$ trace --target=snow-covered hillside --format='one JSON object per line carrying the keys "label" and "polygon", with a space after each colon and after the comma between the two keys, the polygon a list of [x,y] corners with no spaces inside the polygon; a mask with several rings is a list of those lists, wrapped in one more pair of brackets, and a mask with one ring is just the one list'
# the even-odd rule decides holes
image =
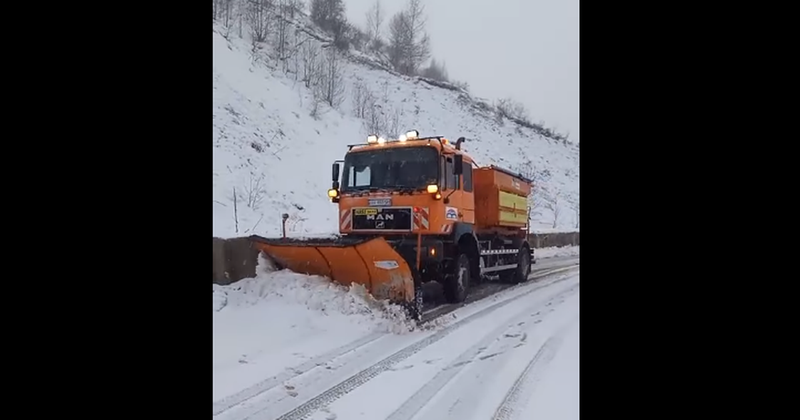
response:
{"label": "snow-covered hillside", "polygon": [[[267,44],[254,54],[246,32],[242,40],[234,33],[225,38],[221,26],[215,26],[213,37],[213,116],[214,138],[213,168],[214,208],[213,235],[227,237],[255,234],[271,236],[280,234],[280,214],[288,213],[287,233],[292,236],[331,233],[337,230],[337,210],[325,194],[330,185],[330,168],[332,161],[343,158],[347,144],[363,143],[368,133],[363,121],[355,116],[351,97],[356,83],[362,83],[382,97],[381,107],[385,113],[398,116],[397,135],[416,128],[423,135],[442,135],[452,139],[463,136],[470,140],[463,147],[483,165],[495,164],[515,170],[526,171],[532,167],[549,175],[548,188],[559,193],[559,227],[566,229],[574,227],[578,198],[578,145],[547,138],[507,120],[498,120],[485,101],[470,97],[467,93],[436,87],[417,78],[404,77],[367,65],[363,54],[353,52],[342,64],[347,97],[337,110],[322,104],[316,118],[311,116],[312,93],[290,73],[283,72],[278,62],[269,58]],[[552,225],[553,211],[542,207],[539,219],[543,226]],[[297,25],[323,39],[322,35],[305,22]]]}

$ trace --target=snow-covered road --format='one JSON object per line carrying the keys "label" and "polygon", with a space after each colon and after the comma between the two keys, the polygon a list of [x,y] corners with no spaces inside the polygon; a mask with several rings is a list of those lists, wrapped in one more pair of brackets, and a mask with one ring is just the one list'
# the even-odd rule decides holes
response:
{"label": "snow-covered road", "polygon": [[[357,293],[322,281],[303,284],[298,275],[277,272],[253,294],[254,285],[239,286],[251,291],[251,303],[237,306],[229,290],[225,309],[215,313],[214,412],[216,420],[364,419],[411,420],[467,419],[578,418],[578,318],[579,274],[576,268],[517,286],[452,312],[435,326],[422,330],[407,331],[408,325],[385,316]],[[233,334],[250,336],[250,349],[240,344]],[[308,316],[308,307],[321,306],[317,317]],[[277,294],[281,296],[267,305],[259,304]],[[293,326],[287,331],[279,331],[281,323]],[[288,277],[282,284],[278,274]],[[238,328],[228,326],[236,319]],[[232,351],[225,343],[237,348]]]}

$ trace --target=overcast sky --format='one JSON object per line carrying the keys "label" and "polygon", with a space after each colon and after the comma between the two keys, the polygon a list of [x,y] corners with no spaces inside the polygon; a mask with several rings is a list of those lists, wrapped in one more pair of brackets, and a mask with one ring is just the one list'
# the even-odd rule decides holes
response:
{"label": "overcast sky", "polygon": [[[533,122],[544,120],[547,126],[556,128],[560,133],[570,132],[570,139],[579,140],[579,0],[423,0],[427,17],[427,30],[431,39],[432,55],[438,60],[444,60],[450,79],[468,82],[473,95],[491,100],[509,96],[523,103],[529,109]],[[366,21],[365,14],[376,0],[345,0],[348,19],[363,29]],[[404,7],[407,0],[381,0],[381,5],[387,14],[383,29],[385,37],[390,16]]]}

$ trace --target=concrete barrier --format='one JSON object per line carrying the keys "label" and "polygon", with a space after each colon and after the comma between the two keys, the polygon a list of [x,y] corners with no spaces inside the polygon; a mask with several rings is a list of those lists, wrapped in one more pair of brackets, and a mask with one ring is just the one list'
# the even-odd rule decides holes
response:
{"label": "concrete barrier", "polygon": [[224,239],[214,237],[213,240],[212,263],[213,269],[213,283],[223,285],[231,283],[226,268],[227,267],[225,253],[225,248],[226,240]]}
{"label": "concrete barrier", "polygon": [[535,248],[561,247],[568,246],[580,246],[580,232],[558,232],[556,233],[535,233],[529,235],[529,243]]}
{"label": "concrete barrier", "polygon": [[[213,237],[212,261],[213,269],[213,284],[227,285],[245,278],[255,277],[258,255],[258,251],[252,244],[248,238],[235,238],[225,239]],[[560,232],[558,233],[541,233],[529,235],[529,243],[535,248],[574,246],[580,245],[579,240],[580,232]]]}
{"label": "concrete barrier", "polygon": [[229,284],[245,278],[255,277],[258,258],[258,251],[248,238],[233,238],[229,239],[213,238],[213,254],[212,258],[213,272],[213,283],[223,285]]}

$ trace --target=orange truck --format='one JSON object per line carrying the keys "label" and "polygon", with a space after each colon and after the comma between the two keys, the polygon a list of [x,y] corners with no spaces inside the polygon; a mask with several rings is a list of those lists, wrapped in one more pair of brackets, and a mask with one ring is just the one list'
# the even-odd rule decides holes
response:
{"label": "orange truck", "polygon": [[339,233],[337,237],[301,240],[288,238],[269,239],[252,235],[252,242],[280,266],[296,272],[325,276],[340,284],[362,283],[375,298],[406,304],[413,317],[419,318],[422,306],[422,284],[433,281],[441,283],[446,300],[451,303],[464,302],[471,286],[498,274],[501,281],[516,283],[526,280],[533,262],[533,251],[527,240],[528,226],[528,197],[531,192],[532,181],[519,174],[494,166],[479,167],[461,148],[463,136],[453,144],[442,136],[420,137],[417,131],[411,131],[395,140],[387,140],[374,135],[369,136],[365,144],[349,145],[344,160],[335,161],[332,168],[333,184],[327,195],[339,207]]}

